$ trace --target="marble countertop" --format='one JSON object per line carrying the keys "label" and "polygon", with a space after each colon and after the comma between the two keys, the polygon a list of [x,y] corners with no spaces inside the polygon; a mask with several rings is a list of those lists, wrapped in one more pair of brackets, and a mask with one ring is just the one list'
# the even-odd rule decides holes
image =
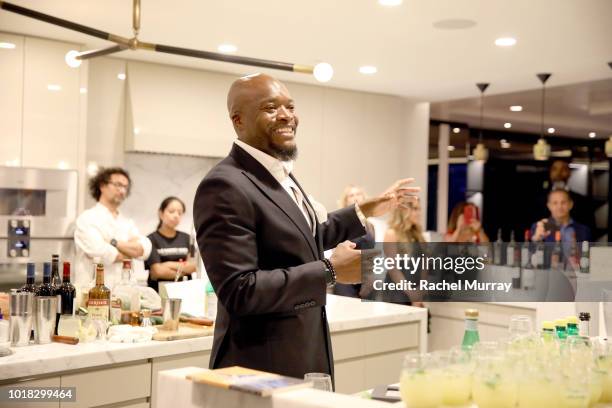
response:
{"label": "marble countertop", "polygon": [[[212,336],[199,338],[173,341],[154,341],[129,344],[101,341],[71,345],[55,343],[12,348],[15,354],[0,358],[0,381],[93,367],[201,351],[209,351],[212,346]],[[358,299],[345,298],[328,294],[327,309],[330,331],[335,332],[415,321],[426,321],[426,310],[406,306],[373,302],[363,302]]]}

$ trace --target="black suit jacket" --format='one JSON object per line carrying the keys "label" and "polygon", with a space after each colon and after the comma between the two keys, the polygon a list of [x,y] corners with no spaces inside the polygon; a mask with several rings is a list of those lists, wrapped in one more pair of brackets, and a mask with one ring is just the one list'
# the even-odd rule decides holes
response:
{"label": "black suit jacket", "polygon": [[210,363],[211,368],[238,365],[302,378],[306,372],[324,372],[333,374],[333,360],[328,326],[325,312],[326,290],[323,251],[334,247],[342,241],[363,235],[365,231],[352,207],[331,213],[326,223],[317,224],[314,238],[305,218],[295,203],[268,170],[239,146],[234,145],[229,155],[209,172],[197,189],[194,205],[194,220],[199,248],[209,277],[219,300]]}

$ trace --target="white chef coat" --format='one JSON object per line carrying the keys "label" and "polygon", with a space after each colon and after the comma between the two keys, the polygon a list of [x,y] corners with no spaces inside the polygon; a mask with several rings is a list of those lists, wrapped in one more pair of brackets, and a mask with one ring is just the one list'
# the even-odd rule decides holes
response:
{"label": "white chef coat", "polygon": [[143,261],[149,257],[152,245],[149,239],[145,236],[140,234],[134,222],[120,213],[115,215],[103,205],[98,202],[95,206],[83,212],[76,220],[76,227],[74,235],[76,251],[74,266],[73,279],[75,287],[79,288],[90,286],[95,279],[93,265],[93,258],[100,258],[100,262],[104,264],[105,272],[105,286],[112,288],[121,278],[122,262],[115,262],[118,253],[118,249],[109,244],[112,239],[119,241],[127,241],[137,237],[144,250],[143,255],[137,259]]}

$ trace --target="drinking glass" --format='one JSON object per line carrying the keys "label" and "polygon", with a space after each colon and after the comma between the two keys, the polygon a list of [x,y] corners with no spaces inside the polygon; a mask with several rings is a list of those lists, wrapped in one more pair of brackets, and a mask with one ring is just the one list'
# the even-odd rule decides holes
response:
{"label": "drinking glass", "polygon": [[605,326],[608,339],[612,338],[612,290],[606,289],[602,291],[603,294],[603,307]]}
{"label": "drinking glass", "polygon": [[330,375],[325,373],[306,373],[303,380],[309,381],[313,383],[313,387],[312,388],[324,391],[332,392],[332,384]]}
{"label": "drinking glass", "polygon": [[472,393],[473,399],[479,408],[511,408],[515,407],[517,399],[517,388],[513,363],[504,358],[504,353],[498,352],[494,352],[490,354],[485,354],[482,350],[477,359],[476,368],[474,373]]}
{"label": "drinking glass", "polygon": [[441,381],[442,403],[447,406],[463,406],[468,404],[470,400],[472,387],[472,367],[468,352],[463,351],[460,347],[455,347],[446,352],[434,352],[438,359],[441,372]]}
{"label": "drinking glass", "polygon": [[602,372],[602,393],[600,402],[612,402],[612,343],[606,342],[598,345],[596,350],[597,356],[597,368]]}
{"label": "drinking glass", "polygon": [[512,340],[518,339],[529,336],[533,331],[533,325],[532,320],[529,316],[523,315],[513,315],[510,319],[509,332],[511,341]]}
{"label": "drinking glass", "polygon": [[408,408],[437,408],[442,402],[442,395],[440,392],[441,372],[439,359],[433,354],[426,354],[410,353],[404,359],[402,373],[400,379],[400,394],[403,401]]}

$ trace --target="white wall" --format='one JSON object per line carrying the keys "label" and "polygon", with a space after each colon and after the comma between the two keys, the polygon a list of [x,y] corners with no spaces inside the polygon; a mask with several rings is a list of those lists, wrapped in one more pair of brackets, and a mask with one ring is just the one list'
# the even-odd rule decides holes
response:
{"label": "white wall", "polygon": [[[345,186],[352,183],[361,185],[372,195],[380,193],[395,180],[401,177],[415,177],[424,191],[421,196],[426,209],[426,195],[429,104],[408,102],[398,97],[342,90],[321,86],[286,83],[296,103],[300,123],[297,133],[299,154],[295,169],[296,176],[306,190],[331,211],[337,207],[337,200]],[[101,165],[124,165],[127,158],[123,151],[125,136],[125,81],[117,80],[117,73],[125,70],[125,61],[112,58],[98,58],[90,62],[89,72],[87,162],[93,161]],[[219,104],[225,106],[226,89],[206,97],[217,99]],[[191,70],[199,75],[215,77],[224,76],[232,80],[235,76]],[[224,114],[219,121],[230,121]],[[176,156],[176,160],[181,160],[181,156]],[[149,226],[142,225],[144,231]]]}

